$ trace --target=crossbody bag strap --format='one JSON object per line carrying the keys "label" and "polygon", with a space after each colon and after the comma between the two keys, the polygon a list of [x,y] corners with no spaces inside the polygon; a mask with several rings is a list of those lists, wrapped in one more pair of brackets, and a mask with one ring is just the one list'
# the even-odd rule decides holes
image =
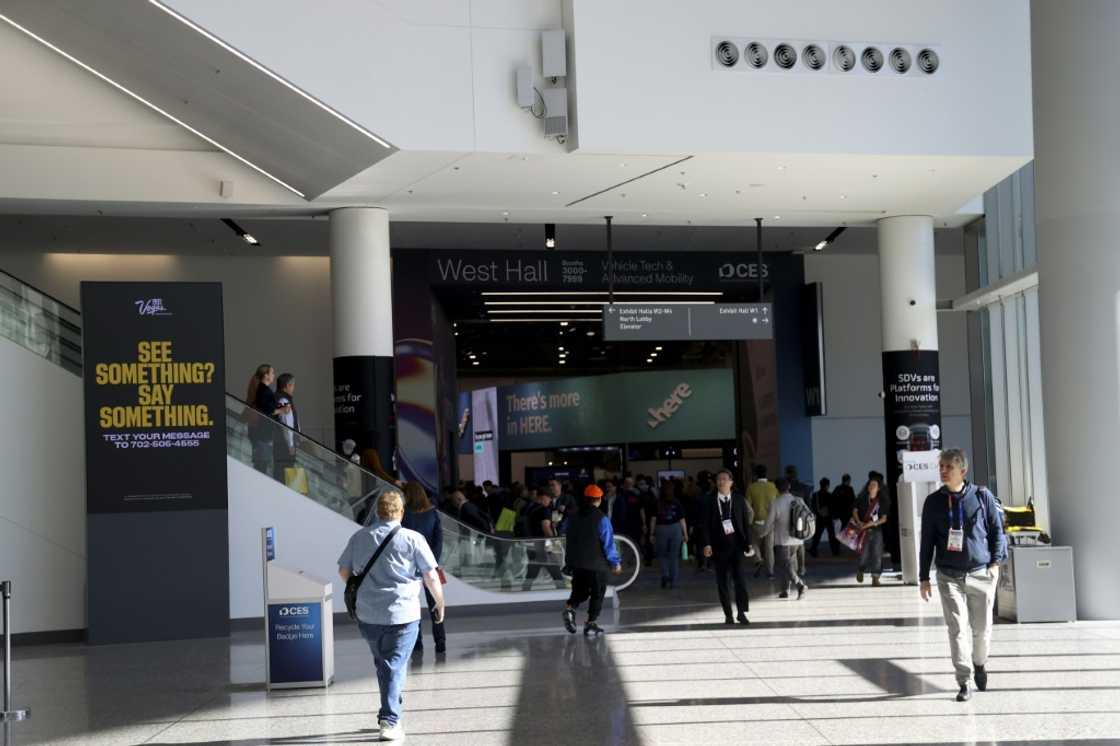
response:
{"label": "crossbody bag strap", "polygon": [[401,527],[399,525],[392,528],[380,545],[377,548],[371,558],[367,563],[359,577],[359,585],[363,582],[371,569],[384,550],[392,540]]}

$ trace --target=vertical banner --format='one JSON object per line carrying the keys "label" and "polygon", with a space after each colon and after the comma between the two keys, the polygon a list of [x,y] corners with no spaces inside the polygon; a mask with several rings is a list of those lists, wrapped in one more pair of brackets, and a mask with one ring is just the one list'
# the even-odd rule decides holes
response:
{"label": "vertical banner", "polygon": [[899,559],[898,494],[897,484],[903,468],[903,454],[907,451],[941,450],[941,409],[939,375],[939,352],[914,350],[910,351],[888,351],[882,353],[885,428],[886,442],[887,487],[895,498],[892,502],[891,522],[885,535],[887,546],[894,558]]}
{"label": "vertical banner", "polygon": [[392,407],[393,375],[393,359],[388,357],[360,356],[334,357],[333,366],[336,451],[340,452],[342,442],[350,438],[357,444],[356,449],[364,463],[368,465],[367,450],[376,450],[383,468],[393,471],[396,436]]}
{"label": "vertical banner", "polygon": [[228,635],[228,552],[224,344],[221,286],[216,283],[118,283],[86,282],[82,284],[88,557],[89,638],[94,644]]}
{"label": "vertical banner", "polygon": [[472,392],[471,418],[473,437],[474,469],[474,482],[479,485],[488,480],[500,484],[499,455],[499,419],[497,393],[497,387],[490,387]]}

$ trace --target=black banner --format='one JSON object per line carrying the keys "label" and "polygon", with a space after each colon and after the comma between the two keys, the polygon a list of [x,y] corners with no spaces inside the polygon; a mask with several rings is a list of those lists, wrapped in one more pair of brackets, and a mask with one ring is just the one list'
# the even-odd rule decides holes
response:
{"label": "black banner", "polygon": [[224,343],[221,285],[216,283],[119,283],[83,282],[81,288],[83,330],[87,513],[107,513],[227,509]]}
{"label": "black banner", "polygon": [[393,409],[393,357],[350,356],[335,358],[333,362],[335,401],[335,423],[336,449],[341,450],[341,443],[348,439],[355,440],[357,453],[362,454],[368,449],[376,449],[383,468],[390,472],[394,471],[394,453],[396,442],[396,430]]}
{"label": "black banner", "polygon": [[891,521],[885,536],[887,548],[897,562],[899,557],[897,482],[902,470],[901,451],[921,451],[941,448],[941,408],[939,374],[939,353],[935,351],[893,351],[882,353],[885,428],[886,440],[887,488],[892,496]]}

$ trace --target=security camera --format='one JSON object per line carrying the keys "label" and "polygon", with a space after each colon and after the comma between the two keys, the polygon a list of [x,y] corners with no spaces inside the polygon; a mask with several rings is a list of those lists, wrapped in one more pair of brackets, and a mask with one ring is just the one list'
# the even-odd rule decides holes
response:
{"label": "security camera", "polygon": [[877,397],[882,400],[885,400],[885,392],[881,391],[877,392]]}
{"label": "security camera", "polygon": [[915,306],[916,304],[916,300],[912,299],[909,300],[909,305],[911,306]]}

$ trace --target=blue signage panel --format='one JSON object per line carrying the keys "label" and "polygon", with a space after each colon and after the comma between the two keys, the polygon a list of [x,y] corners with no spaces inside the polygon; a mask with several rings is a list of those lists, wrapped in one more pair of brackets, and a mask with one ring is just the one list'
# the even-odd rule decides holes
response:
{"label": "blue signage panel", "polygon": [[324,678],[321,603],[274,603],[268,605],[268,633],[269,677],[272,684],[311,682],[321,682]]}
{"label": "blue signage panel", "polygon": [[274,561],[276,558],[275,533],[274,527],[267,527],[265,535],[265,539],[266,561]]}

